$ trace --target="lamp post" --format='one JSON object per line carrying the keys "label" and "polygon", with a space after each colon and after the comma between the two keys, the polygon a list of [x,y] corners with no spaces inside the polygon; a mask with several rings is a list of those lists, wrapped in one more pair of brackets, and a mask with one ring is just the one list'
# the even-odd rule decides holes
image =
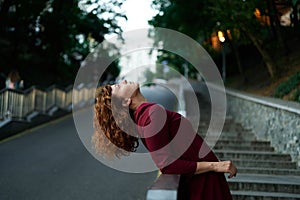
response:
{"label": "lamp post", "polygon": [[225,37],[223,32],[222,31],[218,31],[218,38],[221,43],[222,53],[222,74],[223,82],[225,82],[226,78],[226,62],[225,47],[224,43],[225,41]]}

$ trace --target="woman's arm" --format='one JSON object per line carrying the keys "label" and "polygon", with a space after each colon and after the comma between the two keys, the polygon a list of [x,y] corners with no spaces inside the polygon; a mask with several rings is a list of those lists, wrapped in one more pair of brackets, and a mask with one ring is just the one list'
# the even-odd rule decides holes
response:
{"label": "woman's arm", "polygon": [[[183,154],[189,146],[188,144],[192,142],[184,140],[187,138],[186,133],[192,130],[190,126],[186,124],[179,124],[181,125],[182,130],[179,131],[170,129],[170,124],[166,122],[166,111],[158,105],[154,105],[143,125],[148,127],[143,128],[144,143],[147,149],[148,149],[153,160],[157,166],[163,174],[198,174],[210,171],[230,173],[230,177],[234,176],[236,172],[236,168],[231,161],[215,162],[199,162],[181,159],[179,158],[181,154],[178,155],[178,152]],[[170,138],[169,131],[176,131],[178,134],[183,134],[175,140],[174,138],[172,146],[169,144],[171,140]],[[180,123],[181,119],[177,120]],[[173,121],[172,121],[172,123],[178,123]]]}
{"label": "woman's arm", "polygon": [[197,162],[197,166],[195,174],[199,174],[207,172],[212,171],[216,172],[229,173],[228,179],[229,178],[231,178],[236,175],[237,171],[237,169],[235,165],[230,161],[220,161],[218,162]]}

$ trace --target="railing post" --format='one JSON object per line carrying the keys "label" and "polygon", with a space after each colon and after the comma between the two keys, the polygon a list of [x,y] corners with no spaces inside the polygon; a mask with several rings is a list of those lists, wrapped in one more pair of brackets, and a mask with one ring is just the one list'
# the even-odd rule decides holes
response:
{"label": "railing post", "polygon": [[19,106],[20,110],[19,108],[19,118],[23,118],[24,116],[23,117],[24,105],[24,94],[19,94],[20,101],[19,104],[20,102]]}
{"label": "railing post", "polygon": [[6,115],[8,111],[8,107],[9,97],[8,92],[10,91],[6,90],[4,93],[4,110],[3,108],[4,112],[4,118],[6,118]]}

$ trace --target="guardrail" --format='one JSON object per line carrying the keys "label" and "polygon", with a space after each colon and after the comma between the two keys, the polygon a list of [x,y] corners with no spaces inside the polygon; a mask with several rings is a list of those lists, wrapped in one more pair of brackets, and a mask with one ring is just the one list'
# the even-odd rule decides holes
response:
{"label": "guardrail", "polygon": [[147,193],[146,200],[176,200],[177,198],[177,191],[178,191],[180,175],[170,174],[160,174],[159,176],[153,184],[148,190]]}
{"label": "guardrail", "polygon": [[62,109],[67,109],[72,102],[72,90],[68,89],[63,89],[53,86],[44,90],[38,88],[34,86],[24,91],[18,90],[6,89],[0,90],[0,119],[3,120],[11,119],[22,120],[26,120],[26,116],[27,117],[34,112],[38,112],[43,114],[47,114],[54,107],[58,107]]}
{"label": "guardrail", "polygon": [[72,108],[77,107],[81,107],[87,104],[95,102],[92,98],[95,89],[87,85],[82,84],[74,87],[71,85],[65,88],[60,87],[53,85],[46,89],[43,89],[36,86],[33,86],[25,90],[21,90],[5,89],[0,90],[0,128],[1,130],[0,139],[13,134],[21,130],[16,127],[15,123],[13,128],[12,126],[9,130],[10,133],[6,134],[3,127],[13,122],[31,123],[32,119],[40,115],[47,116],[54,116],[56,112],[60,111],[64,111],[66,113],[71,112]]}

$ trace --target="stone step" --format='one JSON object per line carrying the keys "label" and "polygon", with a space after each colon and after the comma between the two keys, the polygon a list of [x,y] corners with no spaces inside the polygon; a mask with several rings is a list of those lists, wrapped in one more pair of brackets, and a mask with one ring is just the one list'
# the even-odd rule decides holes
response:
{"label": "stone step", "polygon": [[211,147],[220,160],[232,160],[238,169],[238,173],[236,177],[228,180],[233,197],[234,200],[293,200],[295,199],[300,200],[300,170],[295,162],[291,162],[291,156],[287,154],[276,153],[274,149],[269,141],[258,141],[255,134],[251,129],[243,127],[240,123],[236,123],[231,116],[227,116],[221,135],[215,138],[206,136],[209,123],[205,122],[203,118],[209,118],[209,116],[204,117],[201,115],[201,120],[199,124],[198,131],[208,144],[215,145]]}
{"label": "stone step", "polygon": [[225,124],[223,131],[227,131],[230,130],[228,131],[243,132],[252,132],[252,129],[247,129],[242,126],[243,125],[237,124],[229,124],[227,125]]}
{"label": "stone step", "polygon": [[[242,130],[238,131],[234,130],[222,130],[221,135],[250,135],[255,136],[255,134],[253,132],[249,131]],[[207,131],[208,127],[204,127],[198,130],[206,130],[205,134]]]}
{"label": "stone step", "polygon": [[[253,130],[249,129],[246,129],[239,124],[235,124],[225,123],[222,129],[223,132],[250,132]],[[203,120],[204,121],[200,121],[200,123],[198,125],[198,129],[202,129],[207,130],[209,125],[209,122],[207,122]]]}
{"label": "stone step", "polygon": [[238,140],[238,141],[242,140],[251,141],[255,141],[256,139],[257,138],[253,135],[247,134],[243,135],[233,134],[224,134],[222,133],[219,138],[219,139],[228,140]]}
{"label": "stone step", "polygon": [[279,175],[275,176],[273,175],[251,174],[245,174],[239,173],[235,178],[227,179],[229,186],[232,191],[245,191],[266,192],[285,193],[296,194],[300,195],[300,176],[295,176]]}
{"label": "stone step", "polygon": [[[252,132],[252,129],[243,127],[240,123],[236,123],[232,121],[234,120],[225,120],[225,122],[222,129],[223,132],[231,131],[234,132]],[[203,129],[207,129],[210,123],[211,119],[212,118],[205,118],[201,116],[201,118],[199,122],[198,123],[198,128]]]}
{"label": "stone step", "polygon": [[[243,134],[249,134],[256,135],[251,131],[253,130],[247,130],[239,128],[233,127],[228,127],[224,126],[222,129],[222,134],[225,133]],[[206,132],[208,129],[208,125],[210,124],[202,124],[198,125],[198,130],[201,130],[201,132],[204,131]]]}
{"label": "stone step", "polygon": [[[217,145],[225,145],[223,146],[230,145],[247,146],[271,146],[270,142],[268,141],[260,141],[252,140],[254,141],[237,140],[226,140],[221,138],[217,140]],[[205,139],[208,143],[210,140],[211,139],[205,138]]]}
{"label": "stone step", "polygon": [[291,161],[291,156],[288,154],[281,154],[272,152],[258,151],[245,151],[223,150],[214,150],[215,154],[221,159],[223,158],[238,159],[254,160],[258,160],[281,161]]}
{"label": "stone step", "polygon": [[224,126],[227,126],[225,125],[230,126],[242,127],[240,123],[237,123],[232,120],[234,119],[227,120],[229,119],[225,119]]}
{"label": "stone step", "polygon": [[220,160],[231,160],[238,168],[241,167],[253,168],[256,167],[261,168],[280,169],[297,169],[297,166],[295,162],[285,161],[277,161],[259,160],[246,160],[227,158],[223,158]]}
{"label": "stone step", "polygon": [[273,168],[269,168],[251,167],[243,167],[239,166],[238,168],[238,172],[240,173],[257,174],[277,175],[281,175],[296,176],[300,176],[300,170],[298,169],[291,169]]}
{"label": "stone step", "polygon": [[[234,132],[239,133],[243,132],[241,133],[246,133],[248,132],[253,134],[252,130],[248,129],[244,129],[244,128],[231,125],[224,125],[222,129],[222,132]],[[205,126],[200,126],[203,127]]]}
{"label": "stone step", "polygon": [[248,135],[255,136],[255,134],[251,131],[239,130],[241,131],[231,130],[225,131],[223,130],[221,134],[222,135]]}
{"label": "stone step", "polygon": [[254,137],[242,137],[230,136],[228,137],[220,135],[215,136],[211,135],[202,135],[200,134],[201,137],[204,138],[207,143],[208,143],[211,141],[219,143],[228,144],[246,145],[251,146],[256,144],[264,146],[269,146],[271,145],[266,142],[265,144],[263,141],[259,141]]}
{"label": "stone step", "polygon": [[233,200],[300,200],[300,195],[298,194],[283,193],[273,192],[266,192],[248,191],[237,191],[231,190],[231,193],[233,197]]}
{"label": "stone step", "polygon": [[255,145],[251,146],[235,145],[221,145],[217,143],[213,148],[213,150],[239,150],[243,151],[247,150],[252,151],[265,151],[274,152],[274,148],[270,146],[257,146]]}

